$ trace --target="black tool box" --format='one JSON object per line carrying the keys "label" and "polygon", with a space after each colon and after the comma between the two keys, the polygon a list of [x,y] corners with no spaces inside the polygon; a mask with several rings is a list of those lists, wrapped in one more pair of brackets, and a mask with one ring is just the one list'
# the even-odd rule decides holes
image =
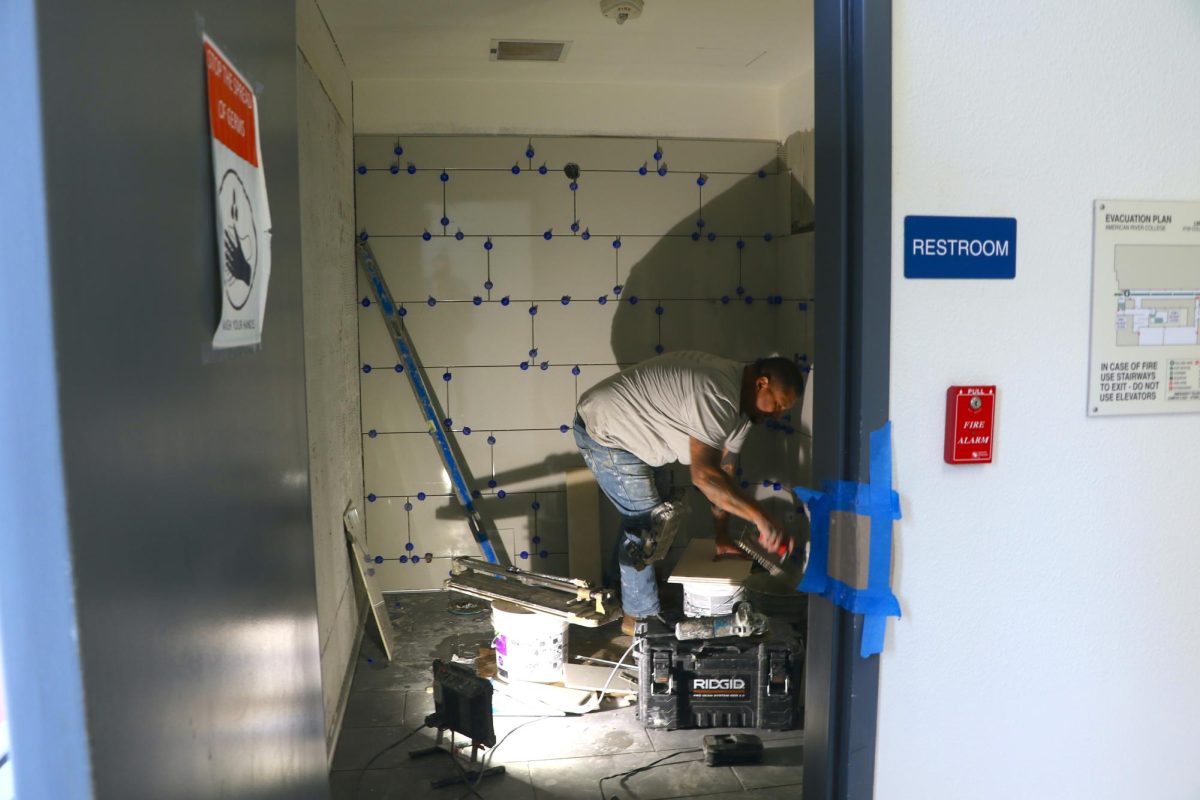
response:
{"label": "black tool box", "polygon": [[639,669],[638,718],[649,729],[712,728],[726,727],[788,730],[802,725],[804,647],[801,639],[790,623],[772,618],[769,632],[762,636],[679,641],[671,634],[643,634],[638,637]]}

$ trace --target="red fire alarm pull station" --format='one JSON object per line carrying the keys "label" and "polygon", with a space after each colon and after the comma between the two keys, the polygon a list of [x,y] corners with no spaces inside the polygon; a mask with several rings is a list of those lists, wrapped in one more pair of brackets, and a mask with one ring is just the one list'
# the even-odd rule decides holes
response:
{"label": "red fire alarm pull station", "polygon": [[991,463],[992,459],[994,432],[995,386],[952,386],[947,389],[946,402],[946,419],[944,457],[947,464]]}

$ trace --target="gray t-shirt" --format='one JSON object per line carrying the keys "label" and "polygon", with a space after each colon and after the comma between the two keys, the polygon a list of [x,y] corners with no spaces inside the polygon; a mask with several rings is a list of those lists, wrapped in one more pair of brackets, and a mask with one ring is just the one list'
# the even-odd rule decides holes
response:
{"label": "gray t-shirt", "polygon": [[656,357],[609,377],[584,393],[579,402],[578,412],[590,436],[600,444],[632,453],[649,465],[658,466],[675,461],[690,464],[689,436],[715,448],[739,452],[752,423],[740,410],[741,381],[744,367],[742,363],[700,352],[682,351]]}

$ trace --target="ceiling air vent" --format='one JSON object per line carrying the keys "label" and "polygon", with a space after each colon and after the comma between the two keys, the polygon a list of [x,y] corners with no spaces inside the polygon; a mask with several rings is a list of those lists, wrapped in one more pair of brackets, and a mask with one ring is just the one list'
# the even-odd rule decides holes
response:
{"label": "ceiling air vent", "polygon": [[564,60],[572,42],[566,41],[522,40],[491,40],[490,59],[494,61],[530,61],[555,62]]}

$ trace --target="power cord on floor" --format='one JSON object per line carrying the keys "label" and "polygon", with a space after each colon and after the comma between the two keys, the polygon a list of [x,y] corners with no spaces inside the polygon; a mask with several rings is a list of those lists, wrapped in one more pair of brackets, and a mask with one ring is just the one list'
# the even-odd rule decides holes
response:
{"label": "power cord on floor", "polygon": [[462,800],[471,795],[480,796],[476,790],[483,779],[485,771],[490,768],[492,759],[495,753],[514,732],[530,724],[542,721],[552,717],[545,716],[525,721],[508,731],[488,752],[480,762],[479,772],[474,781],[468,784],[468,790],[455,799]]}
{"label": "power cord on floor", "polygon": [[429,726],[422,724],[399,739],[376,753],[358,773],[358,779],[351,795],[352,798],[356,798],[360,792],[362,783],[366,773],[370,768],[372,764],[385,754],[394,749],[415,735]]}
{"label": "power cord on floor", "polygon": [[[604,794],[603,785],[604,781],[620,777],[620,782],[623,787],[627,780],[637,774],[644,772],[661,765],[669,759],[679,755],[697,752],[701,752],[701,748],[692,748],[671,753],[643,766],[624,772],[603,777],[599,779],[598,784],[601,800],[608,800]],[[690,759],[682,762],[673,762],[669,765],[688,763],[702,759]],[[617,796],[613,795],[612,800],[620,800]]]}

